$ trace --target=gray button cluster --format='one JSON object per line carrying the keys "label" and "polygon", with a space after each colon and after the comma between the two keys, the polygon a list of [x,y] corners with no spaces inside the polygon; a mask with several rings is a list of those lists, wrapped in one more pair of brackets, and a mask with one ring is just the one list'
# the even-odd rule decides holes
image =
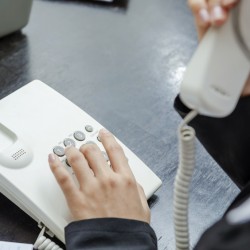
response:
{"label": "gray button cluster", "polygon": [[[65,138],[63,141],[63,143],[65,147],[72,146],[76,147],[76,141],[83,141],[87,138],[86,137],[85,133],[79,130],[78,130],[73,133],[73,135],[74,139],[70,138]],[[65,155],[65,151],[64,147],[60,146],[55,146],[53,149],[53,153],[60,157],[62,157]],[[90,125],[86,125],[85,128],[86,131],[89,132],[93,132],[94,130],[94,128]],[[96,144],[96,142],[92,141],[87,141],[86,144]],[[68,166],[70,166],[67,161],[67,160],[65,161]],[[100,140],[98,137],[97,139],[100,141]],[[106,157],[105,158],[106,160]]]}

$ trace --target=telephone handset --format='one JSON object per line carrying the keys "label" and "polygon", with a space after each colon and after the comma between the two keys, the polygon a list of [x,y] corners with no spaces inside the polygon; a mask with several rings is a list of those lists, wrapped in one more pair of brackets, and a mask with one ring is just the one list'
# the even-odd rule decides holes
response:
{"label": "telephone handset", "polygon": [[24,167],[29,164],[32,160],[33,154],[31,149],[12,131],[0,123],[0,165],[15,169],[16,168],[20,168]]}
{"label": "telephone handset", "polygon": [[178,131],[180,147],[179,146],[180,159],[174,186],[174,222],[175,230],[176,250],[190,250],[188,217],[189,189],[195,164],[195,132],[193,128],[187,125],[198,114],[214,117],[224,117],[230,114],[234,109],[239,99],[245,83],[250,71],[250,35],[249,31],[250,19],[249,13],[250,9],[250,0],[241,0],[236,8],[232,10],[226,23],[221,28],[210,28],[200,43],[191,60],[184,75],[180,90],[180,97],[183,103],[191,109],[180,125]]}
{"label": "telephone handset", "polygon": [[222,27],[214,27],[210,28],[203,38],[188,65],[181,84],[180,93],[181,100],[191,109],[197,110],[199,114],[215,117],[223,117],[229,115],[234,109],[238,101],[243,88],[250,71],[250,34],[249,30],[250,20],[249,12],[250,8],[250,0],[241,0],[237,6],[231,11],[228,19]]}
{"label": "telephone handset", "polygon": [[[6,97],[0,101],[0,189],[3,194],[39,223],[43,225],[59,239],[64,243],[64,228],[72,219],[62,192],[49,168],[47,160],[49,153],[53,152],[58,155],[68,171],[75,177],[65,158],[64,150],[68,143],[72,143],[75,147],[79,147],[84,143],[96,143],[101,149],[106,157],[104,149],[97,136],[99,131],[103,126],[85,112],[50,87],[40,81],[36,80],[28,84]],[[137,180],[143,187],[147,198],[149,198],[162,184],[161,180],[133,153],[121,142],[118,140],[121,144],[128,159],[132,170]]]}

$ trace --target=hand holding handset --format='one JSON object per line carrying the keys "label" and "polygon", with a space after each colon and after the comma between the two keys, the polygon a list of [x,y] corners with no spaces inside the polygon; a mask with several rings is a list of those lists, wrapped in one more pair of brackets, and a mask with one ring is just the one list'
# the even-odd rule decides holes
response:
{"label": "hand holding handset", "polygon": [[224,117],[230,114],[234,109],[239,99],[250,71],[250,31],[249,33],[250,18],[249,14],[250,8],[250,1],[246,0],[241,0],[239,5],[234,9],[231,12],[226,23],[220,27],[211,27],[207,32],[200,43],[190,62],[184,75],[180,90],[180,97],[183,103],[192,110],[184,119],[180,126],[178,131],[180,146],[180,159],[174,187],[174,219],[175,229],[176,249],[181,249],[186,250],[190,249],[188,217],[189,189],[195,164],[195,132],[193,128],[186,125],[198,114],[214,117]]}
{"label": "hand holding handset", "polygon": [[184,75],[180,90],[180,97],[184,104],[190,108],[195,110],[200,114],[215,117],[223,117],[229,115],[234,109],[238,101],[250,70],[250,31],[249,33],[250,19],[249,13],[250,9],[250,1],[246,0],[242,0],[230,13],[228,19],[224,25],[220,27],[212,27],[209,29],[200,43],[191,60]]}

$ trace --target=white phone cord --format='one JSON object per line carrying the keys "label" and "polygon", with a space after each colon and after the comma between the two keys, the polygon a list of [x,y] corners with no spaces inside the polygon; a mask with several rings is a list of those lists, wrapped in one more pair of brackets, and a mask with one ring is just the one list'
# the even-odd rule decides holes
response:
{"label": "white phone cord", "polygon": [[189,188],[195,164],[195,132],[193,128],[186,125],[198,114],[197,111],[191,111],[185,118],[179,127],[178,133],[179,141],[179,165],[175,179],[174,188],[174,226],[175,230],[176,250],[188,250],[190,245],[189,240],[188,217]]}
{"label": "white phone cord", "polygon": [[33,249],[46,250],[64,250],[61,248],[52,241],[44,236],[44,233],[46,228],[44,227],[43,227],[35,243],[34,244]]}

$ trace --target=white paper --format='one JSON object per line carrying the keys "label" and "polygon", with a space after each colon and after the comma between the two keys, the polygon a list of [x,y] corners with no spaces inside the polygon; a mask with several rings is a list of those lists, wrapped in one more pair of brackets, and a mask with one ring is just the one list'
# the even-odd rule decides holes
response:
{"label": "white paper", "polygon": [[10,242],[0,241],[0,250],[33,250],[33,246],[32,244],[28,244],[18,243]]}

